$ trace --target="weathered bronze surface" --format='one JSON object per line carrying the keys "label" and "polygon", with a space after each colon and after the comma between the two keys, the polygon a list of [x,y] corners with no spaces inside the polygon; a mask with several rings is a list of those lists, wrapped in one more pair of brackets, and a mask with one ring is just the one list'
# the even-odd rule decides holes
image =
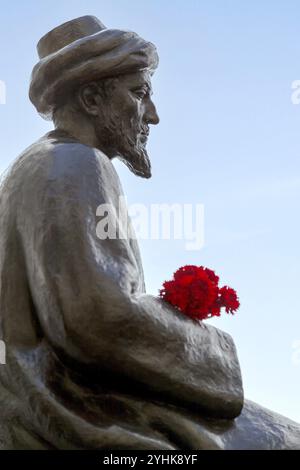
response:
{"label": "weathered bronze surface", "polygon": [[124,193],[111,159],[118,157],[138,176],[150,178],[151,167],[146,145],[150,124],[157,124],[159,119],[151,97],[151,76],[159,62],[155,46],[131,32],[108,29],[97,18],[86,16],[57,27],[41,39],[38,45],[40,60],[33,71],[29,97],[41,115],[54,121],[55,129],[25,150],[6,174],[0,189],[0,271],[1,275],[0,308],[0,337],[7,345],[7,365],[0,365],[0,449],[300,449],[300,426],[251,402],[244,402],[241,374],[235,346],[229,335],[211,326],[198,323],[184,317],[166,303],[146,293],[139,249],[129,222],[129,237],[100,239],[97,233],[97,208],[103,203],[115,208],[113,224],[121,230],[123,221],[118,216],[119,198]]}

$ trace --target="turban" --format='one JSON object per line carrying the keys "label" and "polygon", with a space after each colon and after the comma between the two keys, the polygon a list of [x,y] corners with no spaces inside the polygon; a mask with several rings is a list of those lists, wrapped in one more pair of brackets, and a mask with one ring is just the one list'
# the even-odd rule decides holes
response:
{"label": "turban", "polygon": [[63,24],[52,30],[39,41],[37,47],[40,60],[33,68],[29,92],[30,100],[44,119],[52,119],[53,113],[57,105],[61,101],[68,91],[79,85],[95,80],[146,70],[154,70],[158,64],[158,57],[155,46],[151,43],[144,40],[134,32],[115,29],[108,29],[96,18],[92,16],[84,16]]}

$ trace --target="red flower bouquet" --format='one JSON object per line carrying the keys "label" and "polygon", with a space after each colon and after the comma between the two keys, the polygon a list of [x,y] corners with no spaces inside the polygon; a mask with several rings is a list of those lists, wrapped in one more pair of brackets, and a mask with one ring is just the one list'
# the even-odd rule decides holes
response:
{"label": "red flower bouquet", "polygon": [[235,290],[227,286],[222,287],[218,287],[219,277],[211,270],[202,266],[187,265],[180,268],[175,272],[172,280],[163,282],[163,287],[159,292],[160,297],[178,309],[184,314],[194,319],[202,320],[216,316],[220,316],[221,308],[225,308],[226,313],[234,314],[239,307],[240,304]]}

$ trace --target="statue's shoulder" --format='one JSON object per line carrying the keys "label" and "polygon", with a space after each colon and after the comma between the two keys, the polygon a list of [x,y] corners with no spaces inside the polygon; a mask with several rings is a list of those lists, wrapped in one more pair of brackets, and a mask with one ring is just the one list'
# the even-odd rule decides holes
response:
{"label": "statue's shoulder", "polygon": [[35,175],[44,176],[48,179],[63,177],[67,175],[81,176],[83,172],[106,172],[107,168],[112,166],[110,160],[100,151],[91,147],[81,143],[74,138],[62,132],[52,131],[45,135],[26,149],[24,151],[13,164],[11,168],[11,172],[15,178],[18,174],[21,178],[27,177],[30,179]]}
{"label": "statue's shoulder", "polygon": [[51,160],[54,162],[66,162],[70,161],[78,163],[82,162],[89,163],[95,162],[93,163],[105,162],[107,159],[103,153],[91,147],[80,142],[73,137],[61,131],[54,130],[48,133],[41,138],[25,150],[22,155],[25,159],[31,157],[33,163],[37,163],[40,159],[42,163]]}
{"label": "statue's shoulder", "polygon": [[[44,136],[29,147],[20,155],[2,177],[0,184],[0,196],[15,194],[17,199],[24,197],[24,194],[45,194],[50,191],[61,192],[68,191],[71,187],[74,192],[79,193],[87,190],[103,194],[118,194],[122,191],[117,173],[110,159],[99,150],[81,143],[72,137],[53,131]],[[18,188],[17,195],[14,188]]]}

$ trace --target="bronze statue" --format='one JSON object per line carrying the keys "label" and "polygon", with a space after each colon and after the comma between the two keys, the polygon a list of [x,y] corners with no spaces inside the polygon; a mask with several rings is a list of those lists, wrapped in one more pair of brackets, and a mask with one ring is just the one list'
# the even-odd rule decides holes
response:
{"label": "bronze statue", "polygon": [[[7,348],[7,364],[0,366],[0,449],[300,449],[300,425],[244,400],[241,374],[235,346],[229,335],[211,326],[190,320],[159,298],[146,294],[139,249],[130,223],[127,238],[99,238],[96,233],[97,207],[106,203],[116,208],[123,191],[111,159],[118,156],[136,175],[146,178],[151,177],[151,165],[146,149],[149,126],[160,121],[151,98],[151,77],[158,63],[156,47],[132,32],[108,29],[95,17],[85,16],[59,26],[44,36],[38,43],[39,63],[34,67],[30,88],[30,97],[39,114],[55,123],[55,129],[25,150],[12,166],[2,182],[0,193],[0,270],[1,274],[0,307],[0,339],[4,340]],[[116,215],[116,227],[121,224]]]}

